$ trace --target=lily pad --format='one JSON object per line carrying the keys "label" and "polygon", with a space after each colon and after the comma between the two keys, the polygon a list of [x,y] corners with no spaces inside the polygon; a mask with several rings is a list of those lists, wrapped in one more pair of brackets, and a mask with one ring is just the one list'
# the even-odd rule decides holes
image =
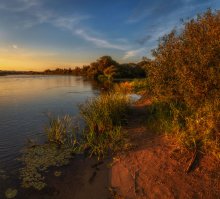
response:
{"label": "lily pad", "polygon": [[62,172],[60,171],[55,171],[54,174],[54,176],[58,177],[61,176]]}
{"label": "lily pad", "polygon": [[17,192],[17,189],[8,188],[5,192],[5,197],[9,199],[14,198],[17,194],[18,190]]}

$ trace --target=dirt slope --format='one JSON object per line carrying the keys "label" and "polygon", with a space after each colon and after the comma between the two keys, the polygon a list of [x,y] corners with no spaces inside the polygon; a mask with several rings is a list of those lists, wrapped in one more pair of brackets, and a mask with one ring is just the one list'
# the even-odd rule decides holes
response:
{"label": "dirt slope", "polygon": [[198,163],[194,169],[188,174],[185,171],[192,157],[192,153],[178,149],[173,138],[168,138],[151,132],[146,127],[144,120],[147,116],[145,113],[145,107],[150,104],[147,101],[134,105],[132,113],[129,118],[128,126],[124,129],[128,132],[135,147],[133,150],[121,154],[114,158],[114,163],[111,172],[111,184],[115,193],[118,198],[137,199],[153,198],[157,199],[161,198],[165,199],[180,198],[184,199],[191,198],[217,199],[220,198],[220,164],[212,156],[200,156]]}

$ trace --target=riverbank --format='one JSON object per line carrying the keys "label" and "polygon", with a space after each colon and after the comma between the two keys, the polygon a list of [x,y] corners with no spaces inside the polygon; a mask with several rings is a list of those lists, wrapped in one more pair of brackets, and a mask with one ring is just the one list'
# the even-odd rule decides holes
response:
{"label": "riverbank", "polygon": [[109,168],[110,159],[106,159],[103,161],[99,161],[95,158],[86,158],[82,155],[76,155],[67,166],[65,166],[58,168],[51,168],[47,175],[45,176],[47,185],[45,188],[40,191],[33,189],[24,189],[22,188],[18,190],[18,195],[15,197],[18,199],[53,199],[99,199],[106,199],[111,197],[111,193],[109,191],[109,182],[110,166]]}
{"label": "riverbank", "polygon": [[[121,198],[126,199],[167,198],[205,198],[209,199],[218,198],[220,194],[220,165],[214,157],[200,154],[194,166],[188,174],[186,170],[191,160],[193,153],[185,150],[176,144],[175,138],[153,132],[146,124],[146,118],[148,116],[145,108],[151,104],[150,100],[143,99],[133,104],[127,119],[128,123],[122,130],[128,135],[131,147],[127,150],[123,150],[112,158],[98,161],[96,158],[86,158],[81,155],[76,155],[71,161],[69,165],[59,168],[52,168],[46,176],[47,187],[41,191],[37,191],[33,189],[23,189],[19,190],[17,197],[23,199],[27,198],[64,199],[84,199],[88,198],[93,199],[105,199],[112,198],[117,199]],[[54,176],[55,172],[60,173],[60,176]]]}
{"label": "riverbank", "polygon": [[175,139],[170,136],[161,135],[151,131],[146,125],[146,107],[150,105],[150,100],[143,100],[135,104],[132,108],[133,110],[128,119],[128,126],[124,129],[130,137],[133,146],[133,149],[121,154],[117,155],[114,160],[111,172],[111,184],[114,189],[115,195],[119,198],[126,198],[130,199],[143,198],[192,198],[219,198],[220,194],[220,163],[213,157],[209,155],[200,155],[197,159],[192,169],[188,174],[186,171],[192,158],[193,153],[180,148],[176,143]]}

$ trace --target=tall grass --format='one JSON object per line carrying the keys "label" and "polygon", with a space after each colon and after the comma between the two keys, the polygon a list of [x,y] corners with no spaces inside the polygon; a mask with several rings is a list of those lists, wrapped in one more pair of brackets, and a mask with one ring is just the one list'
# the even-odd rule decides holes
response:
{"label": "tall grass", "polygon": [[74,122],[72,117],[68,115],[54,117],[54,116],[49,115],[49,124],[45,129],[47,136],[49,142],[53,142],[59,144],[65,144],[71,146],[71,147],[75,145],[76,143],[76,137],[78,133],[79,129],[78,125],[75,123]]}
{"label": "tall grass", "polygon": [[123,144],[123,134],[121,131],[121,127],[126,121],[126,114],[129,109],[130,100],[129,100],[128,96],[120,94],[110,93],[100,95],[96,98],[92,99],[80,106],[80,112],[82,116],[85,121],[87,128],[84,135],[84,139],[86,144],[90,151],[90,154],[99,156],[100,158],[110,151],[115,151],[120,148]]}
{"label": "tall grass", "polygon": [[219,132],[220,124],[220,100],[216,100],[212,103],[206,103],[202,106],[195,110],[185,106],[184,104],[172,103],[166,103],[158,102],[153,104],[147,108],[148,114],[148,125],[153,129],[158,132],[163,133],[170,135],[174,135],[178,143],[188,149],[192,150],[197,149],[205,153],[211,153],[216,157],[220,159],[220,136]]}
{"label": "tall grass", "polygon": [[87,126],[89,129],[89,131],[94,131],[97,133],[101,133],[107,130],[111,130],[114,126],[116,126],[120,125],[124,123],[126,118],[125,117],[128,110],[129,105],[130,101],[128,96],[122,94],[108,93],[107,94],[103,94],[99,96],[88,101],[82,105],[80,107],[80,112],[82,116],[85,121]]}

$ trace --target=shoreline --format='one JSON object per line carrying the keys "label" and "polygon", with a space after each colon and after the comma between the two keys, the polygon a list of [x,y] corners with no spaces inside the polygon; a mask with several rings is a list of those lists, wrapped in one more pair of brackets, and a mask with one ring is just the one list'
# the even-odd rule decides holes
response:
{"label": "shoreline", "polygon": [[[182,150],[175,145],[175,139],[164,135],[157,134],[149,130],[143,119],[147,116],[145,110],[146,106],[151,105],[149,100],[140,101],[132,105],[132,111],[128,119],[128,125],[123,127],[123,131],[127,133],[132,145],[130,149],[123,151],[116,155],[104,161],[99,161],[95,158],[86,158],[81,155],[76,155],[71,161],[69,165],[58,168],[51,168],[46,177],[47,187],[41,191],[37,191],[32,189],[20,189],[16,198],[34,198],[72,199],[76,198],[81,199],[88,198],[92,199],[125,198],[131,199],[160,198],[217,198],[220,194],[220,168],[212,156],[205,155],[199,159],[199,161],[193,170],[188,175],[185,171],[193,153]],[[55,171],[61,171],[61,176],[57,177],[53,176]]]}

